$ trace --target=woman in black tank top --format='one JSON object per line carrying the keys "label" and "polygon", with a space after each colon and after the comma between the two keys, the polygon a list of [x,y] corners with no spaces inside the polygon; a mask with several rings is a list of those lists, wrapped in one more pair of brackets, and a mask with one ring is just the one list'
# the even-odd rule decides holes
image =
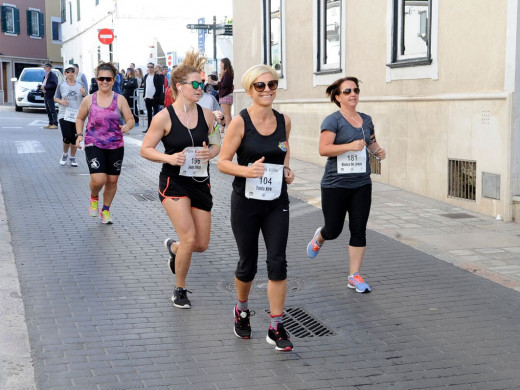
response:
{"label": "woman in black tank top", "polygon": [[[172,73],[171,84],[175,94],[175,102],[154,116],[141,148],[141,156],[149,160],[163,164],[159,182],[159,196],[178,236],[178,241],[172,238],[165,238],[164,243],[169,253],[169,267],[176,277],[176,285],[171,299],[175,307],[186,309],[192,306],[187,296],[186,279],[193,252],[202,252],[207,249],[210,238],[212,199],[210,191],[209,168],[208,161],[220,153],[220,145],[210,145],[208,135],[212,130],[214,118],[212,111],[200,107],[196,104],[203,93],[200,71],[196,66],[201,63],[193,53],[187,53],[185,62]],[[159,152],[156,148],[160,141],[164,143],[165,153]]]}
{"label": "woman in black tank top", "polygon": [[[271,109],[278,84],[278,74],[274,69],[265,65],[258,65],[249,69],[242,78],[242,86],[252,101],[252,105],[243,111],[231,121],[226,133],[218,163],[218,168],[221,172],[235,176],[231,200],[231,223],[240,257],[235,274],[235,283],[238,301],[234,309],[235,324],[234,331],[237,337],[247,339],[251,337],[250,314],[248,307],[248,295],[257,270],[259,233],[262,231],[267,251],[268,287],[271,323],[265,340],[279,351],[290,351],[293,347],[282,321],[286,291],[287,266],[286,257],[286,249],[289,226],[289,201],[286,186],[294,180],[294,175],[289,167],[290,157],[288,140],[291,126],[290,118]],[[236,152],[238,163],[232,161]]]}

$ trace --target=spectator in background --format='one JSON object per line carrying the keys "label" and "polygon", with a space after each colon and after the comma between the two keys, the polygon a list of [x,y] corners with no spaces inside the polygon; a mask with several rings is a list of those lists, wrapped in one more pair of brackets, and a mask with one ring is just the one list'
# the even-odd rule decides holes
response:
{"label": "spectator in background", "polygon": [[73,64],[73,66],[75,70],[75,74],[76,80],[77,80],[83,84],[83,86],[86,91],[89,90],[87,78],[84,73],[80,72],[79,69],[79,65],[77,64]]}
{"label": "spectator in background", "polygon": [[139,121],[137,103],[137,99],[134,99],[134,95],[135,91],[138,87],[138,82],[135,76],[135,72],[132,68],[128,68],[122,86],[122,94],[126,99],[131,110],[135,121],[135,126],[139,126]]}
{"label": "spectator in background", "polygon": [[154,70],[154,64],[150,62],[147,66],[147,74],[144,76],[142,85],[144,89],[144,98],[146,106],[147,112],[148,121],[146,130],[143,130],[143,134],[147,132],[153,117],[159,112],[159,105],[164,102],[164,82],[162,72],[159,76]]}
{"label": "spectator in background", "polygon": [[137,68],[136,70],[135,68],[135,76],[138,82],[138,88],[140,88],[142,84],[143,78],[143,73],[141,68]]}
{"label": "spectator in background", "polygon": [[218,102],[219,101],[218,86],[218,76],[214,73],[213,73],[208,76],[207,82],[205,85],[204,90],[206,93],[210,93],[217,101]]}
{"label": "spectator in background", "polygon": [[135,63],[130,63],[129,68],[133,69],[135,72]]}
{"label": "spectator in background", "polygon": [[58,79],[56,75],[52,72],[52,65],[50,62],[46,62],[44,65],[45,74],[42,82],[41,89],[44,95],[44,99],[46,112],[48,116],[49,121],[49,125],[42,127],[48,129],[58,129],[58,124],[57,115],[55,106],[54,97],[57,87],[58,83]]}
{"label": "spectator in background", "polygon": [[165,88],[167,88],[169,84],[169,72],[167,64],[162,67],[162,74],[164,75],[165,79]]}
{"label": "spectator in background", "polygon": [[224,57],[220,62],[220,81],[218,82],[219,98],[219,103],[223,110],[227,127],[231,121],[231,107],[233,103],[233,91],[234,87],[233,85],[234,73],[233,68],[229,59]]}
{"label": "spectator in background", "polygon": [[120,72],[116,72],[114,79],[113,85],[111,90],[117,93],[120,94],[122,93],[122,85],[123,77]]}

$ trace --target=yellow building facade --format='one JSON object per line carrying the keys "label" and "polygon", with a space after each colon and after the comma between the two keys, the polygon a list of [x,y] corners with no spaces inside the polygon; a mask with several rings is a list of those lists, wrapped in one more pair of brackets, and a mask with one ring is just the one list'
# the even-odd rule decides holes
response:
{"label": "yellow building facade", "polygon": [[321,0],[235,0],[233,6],[235,93],[234,113],[249,105],[249,99],[240,85],[240,77],[248,67],[265,62],[277,68],[281,77],[275,108],[290,116],[292,121],[291,152],[296,158],[324,165],[325,159],[317,154],[321,120],[338,108],[325,96],[325,88],[334,80],[347,76],[357,76],[362,82],[358,110],[372,116],[378,141],[387,151],[387,159],[380,163],[380,174],[372,174],[374,181],[385,183],[466,209],[493,216],[499,215],[506,221],[520,218],[516,203],[520,190],[520,126],[518,92],[519,84],[519,0],[489,1],[485,0]]}

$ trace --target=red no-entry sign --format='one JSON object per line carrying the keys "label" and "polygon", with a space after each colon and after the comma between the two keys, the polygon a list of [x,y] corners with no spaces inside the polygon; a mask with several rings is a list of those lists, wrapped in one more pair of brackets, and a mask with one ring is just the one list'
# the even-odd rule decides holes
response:
{"label": "red no-entry sign", "polygon": [[106,28],[102,29],[100,29],[98,33],[98,37],[99,41],[103,44],[107,44],[107,45],[112,43],[114,39],[114,34],[113,30]]}

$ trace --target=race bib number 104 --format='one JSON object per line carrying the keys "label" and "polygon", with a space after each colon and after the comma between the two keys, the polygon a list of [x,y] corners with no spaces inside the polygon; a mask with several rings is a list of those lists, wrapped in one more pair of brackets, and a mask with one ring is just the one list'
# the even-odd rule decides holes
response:
{"label": "race bib number 104", "polygon": [[266,163],[264,166],[265,168],[263,177],[257,178],[246,178],[245,194],[246,198],[250,199],[267,200],[272,200],[280,198],[283,179],[283,165]]}

